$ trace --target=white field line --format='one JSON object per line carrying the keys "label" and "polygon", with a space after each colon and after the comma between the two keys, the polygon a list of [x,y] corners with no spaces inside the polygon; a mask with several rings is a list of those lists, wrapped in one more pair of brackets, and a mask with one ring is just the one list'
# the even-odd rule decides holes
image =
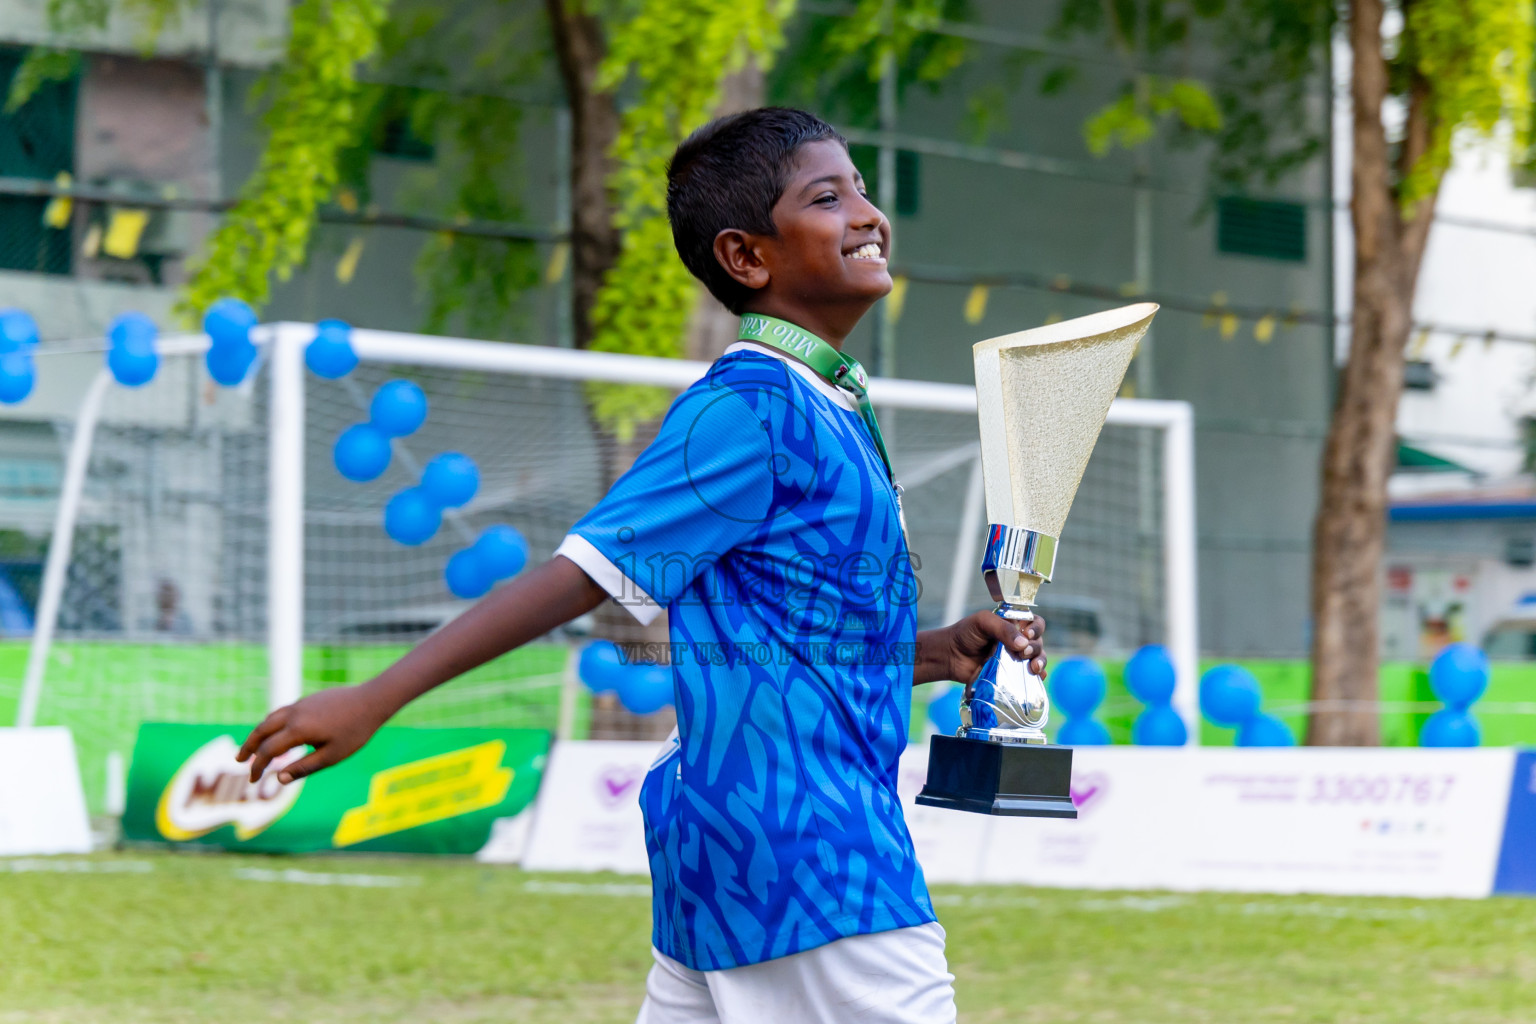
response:
{"label": "white field line", "polygon": [[[945,893],[932,896],[934,906],[957,906],[991,908],[1045,908],[1096,913],[1157,913],[1193,907],[1197,902],[1193,896],[1175,894],[1147,896],[1133,895],[1086,898],[1071,904],[1035,896],[988,893],[968,894]],[[1317,902],[1250,902],[1238,904],[1217,904],[1205,909],[1247,915],[1293,916],[1364,920],[1428,919],[1429,915],[1424,907],[1355,907]],[[527,881],[521,887],[527,892],[554,895],[650,898],[651,888],[643,884]]]}
{"label": "white field line", "polygon": [[[1036,896],[994,893],[944,893],[932,896],[933,905],[996,908],[1049,908],[1096,913],[1158,913],[1195,906],[1195,897],[1180,894],[1091,897],[1069,904]],[[1272,902],[1251,901],[1238,904],[1217,904],[1206,909],[1251,916],[1292,916],[1352,920],[1425,920],[1431,917],[1426,907],[1358,907],[1314,901],[1290,902],[1281,896]],[[233,868],[230,876],[241,880],[272,883],[370,888],[395,888],[421,884],[420,876],[305,871],[296,869]],[[52,858],[0,859],[0,873],[44,872],[86,874],[143,874],[155,871],[153,862],[136,860],[95,860]],[[527,880],[520,886],[523,891],[542,895],[650,898],[652,894],[649,884],[629,883]]]}
{"label": "white field line", "polygon": [[256,868],[236,868],[231,873],[233,877],[243,880],[270,883],[281,883],[324,886],[339,886],[369,888],[386,888],[410,886],[420,884],[420,877],[408,875],[376,875],[351,873],[311,872],[294,869],[276,870]]}
{"label": "white field line", "polygon": [[526,881],[521,888],[527,892],[552,895],[632,897],[649,899],[652,895],[651,887],[647,884],[562,882],[542,881]]}
{"label": "white field line", "polygon": [[139,874],[152,872],[154,868],[151,862],[128,860],[91,860],[44,858],[23,858],[19,859],[0,859],[0,873],[27,873],[40,872],[44,873],[115,874]]}

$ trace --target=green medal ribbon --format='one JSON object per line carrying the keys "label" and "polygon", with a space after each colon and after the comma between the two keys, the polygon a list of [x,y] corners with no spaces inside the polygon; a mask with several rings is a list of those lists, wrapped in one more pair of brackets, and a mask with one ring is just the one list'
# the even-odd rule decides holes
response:
{"label": "green medal ribbon", "polygon": [[860,414],[893,481],[893,470],[873,406],[868,396],[868,378],[862,366],[856,359],[839,351],[822,339],[801,328],[780,319],[759,314],[744,314],[741,319],[738,340],[754,342],[786,353],[801,361],[855,399]]}

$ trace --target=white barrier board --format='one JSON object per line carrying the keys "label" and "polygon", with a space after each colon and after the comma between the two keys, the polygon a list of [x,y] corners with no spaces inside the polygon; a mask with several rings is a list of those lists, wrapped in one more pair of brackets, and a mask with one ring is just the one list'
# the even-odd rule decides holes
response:
{"label": "white barrier board", "polygon": [[528,870],[574,871],[604,871],[649,875],[649,864],[638,797],[643,777],[660,750],[657,742],[587,741],[561,741],[554,743],[539,789],[532,830],[521,862]]}
{"label": "white barrier board", "polygon": [[1170,750],[1121,747],[1074,750],[1074,797],[1081,815],[1077,821],[1005,818],[993,820],[978,881],[1092,888],[1150,888],[1329,894],[1480,897],[1490,895],[1501,840],[1513,763],[1511,750],[1334,749],[1238,749]]}
{"label": "white barrier board", "polygon": [[26,855],[88,853],[92,849],[86,808],[70,732],[62,727],[22,729],[0,728],[0,855]]}
{"label": "white barrier board", "polygon": [[[903,756],[899,785],[915,847],[931,883],[1006,883],[1082,888],[1214,890],[1287,893],[1481,897],[1490,894],[1504,825],[1514,754],[1512,750],[1080,748],[1074,751],[1073,795],[1081,816],[1076,820],[1004,818],[919,807],[913,801],[926,775],[927,745],[915,745]],[[531,869],[648,873],[637,789],[658,748],[652,743],[556,743],[539,797],[539,807],[524,864]]]}

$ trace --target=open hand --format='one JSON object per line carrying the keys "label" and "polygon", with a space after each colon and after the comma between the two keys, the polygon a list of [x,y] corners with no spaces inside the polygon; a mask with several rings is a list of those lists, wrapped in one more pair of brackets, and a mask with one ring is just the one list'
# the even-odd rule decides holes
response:
{"label": "open hand", "polygon": [[287,784],[341,761],[361,748],[389,716],[376,695],[365,686],[341,687],[323,691],[272,712],[247,737],[236,758],[240,763],[250,759],[250,777],[252,782],[258,781],[273,759],[296,747],[307,745],[314,747],[312,752],[279,770],[277,777],[281,783]]}
{"label": "open hand", "polygon": [[919,663],[916,676],[916,682],[948,680],[964,683],[974,680],[999,642],[1017,659],[1028,659],[1030,671],[1044,680],[1047,673],[1047,661],[1043,644],[1045,622],[1038,614],[1031,620],[1021,622],[1003,618],[990,610],[972,614],[948,627],[919,634]]}

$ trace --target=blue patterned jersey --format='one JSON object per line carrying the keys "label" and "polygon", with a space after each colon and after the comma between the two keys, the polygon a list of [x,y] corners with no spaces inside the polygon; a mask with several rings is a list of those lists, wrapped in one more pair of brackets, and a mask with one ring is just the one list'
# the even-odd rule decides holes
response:
{"label": "blue patterned jersey", "polygon": [[640,792],[653,880],[654,945],[690,968],[709,970],[751,964],[813,948],[839,938],[926,923],[935,919],[897,795],[898,759],[908,735],[918,594],[888,474],[859,415],[829,399],[780,358],[745,350],[728,354],[672,405],[657,438],[595,508],[577,524],[561,549],[645,620],[644,605],[668,610],[678,725],[677,743],[654,764]]}

